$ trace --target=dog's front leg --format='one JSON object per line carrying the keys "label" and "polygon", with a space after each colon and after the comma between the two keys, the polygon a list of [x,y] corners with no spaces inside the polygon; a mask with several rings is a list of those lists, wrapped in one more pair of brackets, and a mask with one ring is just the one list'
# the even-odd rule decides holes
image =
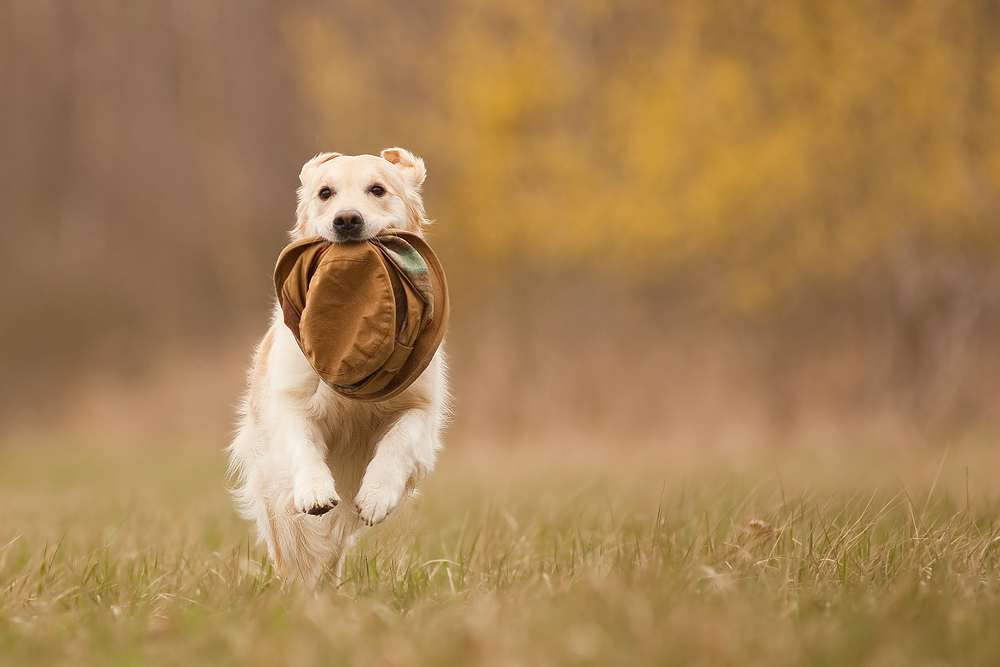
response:
{"label": "dog's front leg", "polygon": [[289,416],[283,420],[281,437],[292,484],[292,497],[295,511],[319,516],[326,513],[338,504],[340,499],[335,488],[334,480],[325,460],[327,449],[319,429],[307,416]]}
{"label": "dog's front leg", "polygon": [[422,409],[408,409],[402,414],[378,444],[374,455],[366,470],[361,486],[355,498],[355,502],[360,518],[369,526],[379,523],[400,503],[406,493],[433,465],[436,452],[437,431],[432,414]]}
{"label": "dog's front leg", "polygon": [[290,478],[293,504],[296,511],[316,515],[323,515],[338,504],[340,499],[335,488],[334,480],[326,461],[328,448],[319,425],[311,415],[310,407],[319,385],[319,378],[311,368],[286,329],[279,325],[275,337],[274,355],[276,371],[272,377],[275,422],[273,436],[277,442]]}

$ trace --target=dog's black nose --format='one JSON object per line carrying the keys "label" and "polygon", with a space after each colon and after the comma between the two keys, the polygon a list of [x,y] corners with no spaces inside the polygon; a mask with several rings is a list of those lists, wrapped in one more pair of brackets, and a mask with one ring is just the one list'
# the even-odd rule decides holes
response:
{"label": "dog's black nose", "polygon": [[339,211],[334,217],[333,222],[335,232],[342,236],[349,237],[357,236],[362,230],[364,223],[364,219],[360,212],[353,210]]}

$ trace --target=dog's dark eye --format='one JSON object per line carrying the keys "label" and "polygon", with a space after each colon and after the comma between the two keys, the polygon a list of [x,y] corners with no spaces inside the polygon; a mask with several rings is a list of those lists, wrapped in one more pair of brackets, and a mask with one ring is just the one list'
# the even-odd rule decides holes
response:
{"label": "dog's dark eye", "polygon": [[386,192],[383,186],[376,184],[371,187],[370,191],[374,196],[379,197],[383,196]]}
{"label": "dog's dark eye", "polygon": [[319,196],[321,200],[325,200],[329,199],[332,195],[332,191],[327,187],[323,187],[319,192]]}

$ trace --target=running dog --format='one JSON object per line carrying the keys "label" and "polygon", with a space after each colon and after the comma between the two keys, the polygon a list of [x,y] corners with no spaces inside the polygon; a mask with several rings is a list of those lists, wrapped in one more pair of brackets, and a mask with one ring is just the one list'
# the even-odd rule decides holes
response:
{"label": "running dog", "polygon": [[[243,516],[255,521],[279,577],[289,580],[299,579],[313,587],[325,573],[334,585],[339,584],[344,559],[359,529],[380,523],[414,491],[417,483],[431,471],[441,446],[441,433],[450,411],[443,347],[439,348],[422,374],[404,392],[379,402],[361,402],[345,397],[323,382],[304,355],[276,306],[272,324],[255,352],[236,435],[229,448],[233,493]],[[291,232],[292,242],[318,235],[333,243],[368,240],[389,227],[419,234],[428,223],[419,191],[426,174],[423,161],[401,148],[389,148],[379,156],[323,153],[307,162],[301,170],[295,226]]]}

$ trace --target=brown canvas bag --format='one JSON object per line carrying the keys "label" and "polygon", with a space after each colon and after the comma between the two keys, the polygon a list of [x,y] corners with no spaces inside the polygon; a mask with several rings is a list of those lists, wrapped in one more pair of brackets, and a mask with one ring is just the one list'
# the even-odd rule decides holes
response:
{"label": "brown canvas bag", "polygon": [[319,236],[289,244],[278,258],[274,276],[276,292],[284,320],[313,369],[329,385],[344,396],[363,401],[386,400],[406,389],[426,368],[443,339],[449,314],[449,301],[445,274],[436,256],[423,239],[414,233],[391,229],[368,241],[333,243]]}

